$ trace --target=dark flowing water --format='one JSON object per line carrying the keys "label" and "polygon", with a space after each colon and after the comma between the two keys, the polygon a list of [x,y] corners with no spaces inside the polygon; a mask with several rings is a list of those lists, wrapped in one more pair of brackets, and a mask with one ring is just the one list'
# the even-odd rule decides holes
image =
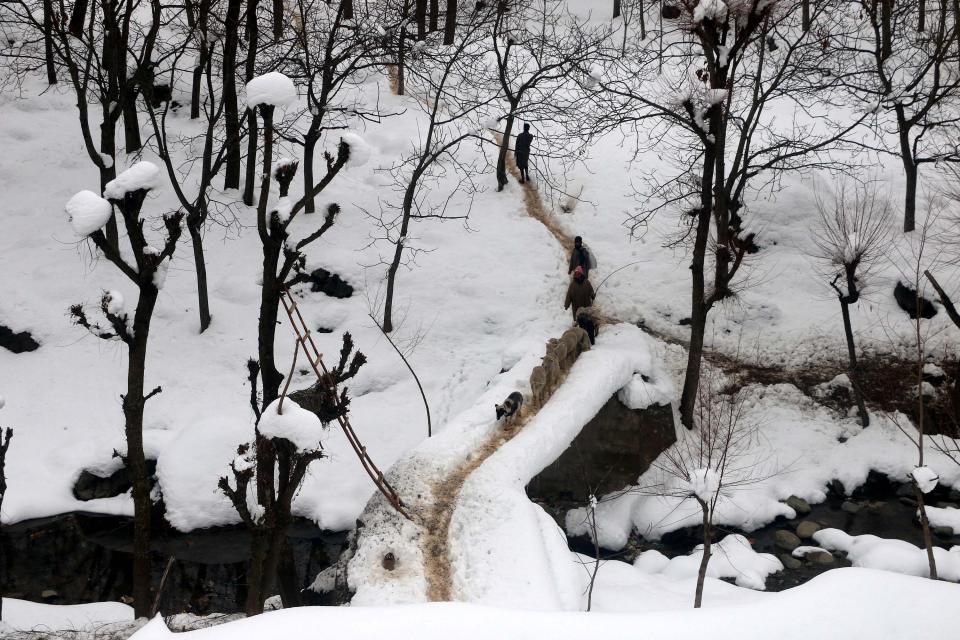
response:
{"label": "dark flowing water", "polygon": [[[131,592],[131,568],[132,522],[127,518],[75,513],[45,519],[28,521],[5,527],[1,536],[0,588],[5,596],[58,604],[72,604],[106,600],[120,601]],[[169,559],[174,557],[161,597],[161,610],[166,614],[184,612],[200,613],[242,611],[246,590],[246,564],[249,548],[249,536],[244,528],[238,526],[200,530],[185,534],[167,530],[155,533],[153,543],[154,590],[158,586]],[[301,586],[306,587],[320,571],[335,562],[345,544],[346,533],[321,530],[311,523],[300,520],[292,527],[289,537]]]}

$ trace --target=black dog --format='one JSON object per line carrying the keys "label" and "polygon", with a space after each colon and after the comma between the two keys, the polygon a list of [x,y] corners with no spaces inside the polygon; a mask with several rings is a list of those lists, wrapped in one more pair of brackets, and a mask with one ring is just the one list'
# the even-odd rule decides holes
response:
{"label": "black dog", "polygon": [[523,403],[523,396],[520,392],[514,391],[508,395],[507,399],[501,405],[495,405],[497,421],[505,416],[507,417],[511,417],[518,413]]}

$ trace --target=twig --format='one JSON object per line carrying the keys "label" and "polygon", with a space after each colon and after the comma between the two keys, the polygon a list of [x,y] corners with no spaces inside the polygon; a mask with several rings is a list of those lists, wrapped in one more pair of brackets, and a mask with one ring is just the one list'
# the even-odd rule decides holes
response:
{"label": "twig", "polygon": [[400,357],[412,375],[417,385],[424,403],[426,412],[428,432],[428,438],[432,436],[432,427],[431,416],[428,402],[423,388],[417,375],[405,356],[392,340],[388,334],[386,333],[373,315],[369,314],[368,315],[389,343],[394,349]]}

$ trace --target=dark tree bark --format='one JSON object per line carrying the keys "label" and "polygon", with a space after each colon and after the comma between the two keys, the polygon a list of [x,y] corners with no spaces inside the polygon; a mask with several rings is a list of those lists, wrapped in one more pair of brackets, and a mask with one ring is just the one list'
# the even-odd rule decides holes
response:
{"label": "dark tree bark", "polygon": [[457,0],[447,0],[446,8],[443,45],[453,45],[455,40],[457,13]]}
{"label": "dark tree bark", "polygon": [[240,124],[236,83],[237,57],[240,32],[240,19],[242,0],[227,0],[227,8],[225,20],[225,36],[222,69],[223,76],[224,124],[227,141],[224,189],[239,189],[241,169]]}
{"label": "dark tree bark", "polygon": [[498,186],[498,191],[502,191],[508,182],[506,163],[507,155],[509,148],[512,129],[515,119],[515,114],[516,104],[511,104],[510,110],[506,117],[505,122],[504,131],[499,150],[496,171]]}
{"label": "dark tree bark", "polygon": [[801,11],[802,9],[802,30],[807,33],[810,29],[811,24],[810,9],[810,0],[802,0]]}
{"label": "dark tree bark", "polygon": [[346,20],[353,20],[353,4],[352,0],[342,0],[343,14],[343,18]]}
{"label": "dark tree bark", "polygon": [[415,0],[415,19],[417,27],[417,31],[416,40],[419,41],[425,40],[427,28],[427,0]]}
{"label": "dark tree bark", "polygon": [[131,476],[134,507],[133,585],[135,617],[148,616],[152,601],[150,584],[151,570],[150,545],[152,502],[150,498],[150,486],[143,445],[143,420],[145,400],[144,383],[148,340],[152,315],[156,304],[158,291],[151,283],[141,283],[133,327],[134,334],[129,345],[129,356],[127,392],[123,400],[127,449],[125,460]]}
{"label": "dark tree bark", "polygon": [[200,0],[196,20],[197,39],[199,44],[197,62],[193,72],[192,81],[190,119],[199,119],[201,104],[201,91],[204,75],[210,55],[210,47],[207,41],[208,21],[211,0]]}
{"label": "dark tree bark", "polygon": [[53,13],[52,0],[44,0],[43,5],[43,19],[44,47],[45,65],[48,84],[56,84],[57,80],[53,44]]}
{"label": "dark tree bark", "polygon": [[430,0],[429,7],[429,31],[432,32],[437,31],[438,27],[439,11],[439,0]]}
{"label": "dark tree bark", "polygon": [[621,5],[621,0],[613,0],[613,13],[612,18],[615,19],[621,17],[622,10]]}
{"label": "dark tree bark", "polygon": [[[5,473],[5,466],[7,454],[13,434],[13,430],[9,427],[0,431],[0,509],[2,509],[3,498],[7,490],[7,485]],[[0,544],[0,563],[5,563],[5,558],[3,557],[4,545]],[[0,597],[0,621],[2,621],[2,597]],[[3,523],[0,523],[1,528]],[[6,566],[1,564],[0,566]]]}
{"label": "dark tree bark", "polygon": [[694,608],[701,608],[705,579],[708,566],[712,553],[712,523],[708,513],[710,509],[707,503],[702,500],[698,497],[697,500],[700,504],[702,512],[703,542],[703,555],[699,566],[695,594],[695,599]]}
{"label": "dark tree bark", "polygon": [[[254,193],[257,171],[257,151],[259,139],[257,118],[254,109],[247,109],[247,156],[246,173],[242,200],[245,205],[252,206],[254,202]],[[259,36],[257,13],[258,0],[248,0],[246,31],[247,35],[247,55],[245,67],[245,78],[248,82],[256,76],[256,58]]]}
{"label": "dark tree bark", "polygon": [[881,6],[881,59],[885,60],[890,57],[892,50],[893,27],[892,6],[894,0],[880,0]]}

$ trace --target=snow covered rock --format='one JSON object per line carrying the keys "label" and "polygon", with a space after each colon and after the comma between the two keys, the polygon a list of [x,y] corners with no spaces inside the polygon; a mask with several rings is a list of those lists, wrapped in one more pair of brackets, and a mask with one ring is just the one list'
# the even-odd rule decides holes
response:
{"label": "snow covered rock", "polygon": [[[838,529],[824,529],[814,534],[814,539],[825,548],[845,552],[854,567],[870,568],[923,577],[929,576],[929,568],[926,550],[903,540],[881,538],[873,535],[852,536]],[[952,581],[960,581],[960,547],[955,546],[951,551],[938,547],[933,549],[939,578]]]}
{"label": "snow covered rock", "polygon": [[[774,555],[754,551],[746,537],[732,533],[713,545],[711,558],[707,567],[707,576],[715,578],[734,578],[738,586],[759,590],[765,590],[765,580],[768,575],[783,570],[783,564]],[[688,578],[697,575],[703,552],[703,546],[699,545],[690,555],[676,557],[668,560],[657,551],[644,552],[635,560],[634,567],[639,571],[650,574],[663,574],[673,579]]]}
{"label": "snow covered rock", "polygon": [[292,80],[281,72],[271,72],[251,79],[246,86],[246,102],[248,107],[253,109],[260,105],[267,105],[285,107],[295,102],[298,96],[296,88]]}
{"label": "snow covered rock", "polygon": [[264,411],[258,426],[259,432],[267,438],[280,438],[288,440],[301,450],[311,450],[319,448],[323,428],[320,419],[313,413],[302,408],[290,398],[274,400]]}
{"label": "snow covered rock", "polygon": [[65,209],[76,236],[86,237],[103,227],[109,220],[112,214],[112,206],[107,200],[88,190],[82,190],[76,194],[66,203]]}
{"label": "snow covered rock", "polygon": [[121,200],[129,193],[140,190],[148,191],[156,188],[159,184],[160,169],[154,164],[147,161],[142,161],[133,165],[105,185],[103,196],[109,200]]}

